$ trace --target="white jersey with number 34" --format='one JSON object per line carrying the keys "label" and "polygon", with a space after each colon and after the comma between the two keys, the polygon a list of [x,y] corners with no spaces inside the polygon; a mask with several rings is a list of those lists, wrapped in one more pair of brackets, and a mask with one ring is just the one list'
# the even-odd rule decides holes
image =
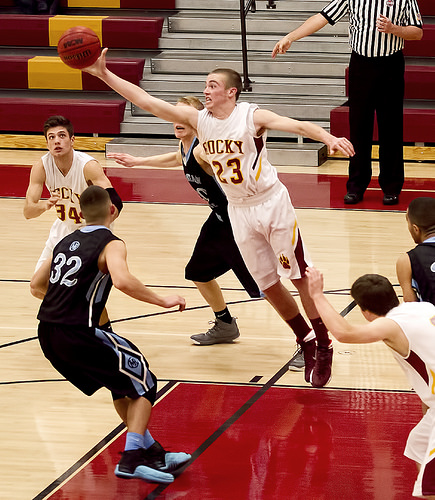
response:
{"label": "white jersey with number 34", "polygon": [[42,157],[42,161],[46,175],[45,185],[51,194],[58,194],[61,198],[56,204],[55,208],[59,220],[68,228],[64,234],[68,234],[74,230],[84,225],[84,221],[80,216],[80,210],[79,199],[81,194],[87,187],[87,183],[84,174],[84,166],[94,158],[85,153],[73,150],[73,160],[72,165],[67,175],[64,175],[55,164],[53,157],[49,152]]}

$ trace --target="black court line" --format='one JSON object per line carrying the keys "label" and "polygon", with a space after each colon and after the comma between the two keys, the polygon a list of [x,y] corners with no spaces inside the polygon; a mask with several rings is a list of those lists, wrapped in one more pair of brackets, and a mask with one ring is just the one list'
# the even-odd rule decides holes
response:
{"label": "black court line", "polygon": [[[41,500],[51,493],[72,475],[85,463],[92,458],[108,443],[118,435],[124,431],[125,425],[122,423],[118,426],[104,438],[71,467],[48,486],[43,491],[33,498],[33,500]],[[158,391],[156,401],[168,392],[177,382],[175,381],[170,381],[162,389]]]}
{"label": "black court line", "polygon": [[[187,464],[179,469],[176,475],[181,474],[191,465],[230,427],[248,411],[274,384],[288,372],[288,362],[286,362],[265,384],[224,423],[212,434],[192,453],[192,457]],[[144,500],[154,500],[171,484],[160,484],[150,493],[146,496]],[[344,317],[356,305],[353,300],[340,314]]]}
{"label": "black court line", "polygon": [[[208,448],[232,425],[262,397],[288,370],[288,362],[286,362],[264,385],[223,424],[192,453],[192,458],[184,467],[180,468],[177,475],[182,473],[186,469]],[[54,490],[74,474],[80,467],[94,456],[111,440],[119,434],[126,428],[123,423],[118,426],[62,475],[31,500],[42,500]],[[157,498],[169,485],[160,484],[143,500],[151,500]],[[157,394],[158,400],[167,392],[178,382],[173,380],[168,382]],[[340,314],[344,316],[355,307],[354,300]],[[190,380],[189,383],[195,383]],[[405,391],[396,391],[400,393]]]}

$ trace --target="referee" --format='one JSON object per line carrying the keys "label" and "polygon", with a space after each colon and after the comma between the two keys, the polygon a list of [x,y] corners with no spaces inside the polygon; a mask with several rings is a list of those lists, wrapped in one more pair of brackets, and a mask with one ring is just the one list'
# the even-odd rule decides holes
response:
{"label": "referee", "polygon": [[405,40],[419,40],[423,37],[422,23],[417,0],[332,0],[321,12],[312,16],[296,29],[285,36],[276,44],[272,52],[272,57],[286,52],[293,42],[318,31],[329,23],[333,25],[348,13],[349,20],[349,42],[352,49],[349,67],[349,114],[350,138],[355,150],[355,155],[350,158],[347,186],[347,193],[344,198],[345,204],[358,204],[362,199],[372,177],[371,159],[374,117],[376,111],[379,136],[379,183],[383,193],[383,205],[397,205],[404,180],[403,139],[404,58],[402,51]]}

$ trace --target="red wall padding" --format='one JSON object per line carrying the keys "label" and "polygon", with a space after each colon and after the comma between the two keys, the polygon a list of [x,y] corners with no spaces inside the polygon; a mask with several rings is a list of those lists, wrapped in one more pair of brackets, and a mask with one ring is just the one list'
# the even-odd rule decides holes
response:
{"label": "red wall padding", "polygon": [[[409,143],[421,142],[430,143],[435,143],[435,109],[404,109],[404,142]],[[349,108],[346,106],[341,106],[332,110],[330,114],[330,130],[332,134],[338,137],[345,137],[349,138],[349,125],[348,120]],[[375,120],[374,135],[374,140],[378,140],[378,135],[377,126]]]}
{"label": "red wall padding", "polygon": [[49,116],[60,114],[70,118],[77,134],[120,134],[120,124],[124,118],[125,100],[99,100],[57,99],[17,98],[0,98],[0,132],[42,132],[44,122]]}

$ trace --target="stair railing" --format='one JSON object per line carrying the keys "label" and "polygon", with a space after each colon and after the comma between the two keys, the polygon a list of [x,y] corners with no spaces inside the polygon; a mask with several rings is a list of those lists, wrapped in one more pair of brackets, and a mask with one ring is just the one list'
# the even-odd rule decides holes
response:
{"label": "stair railing", "polygon": [[[247,47],[246,17],[249,11],[256,13],[256,0],[248,0],[245,5],[245,0],[240,0],[240,15],[241,27],[242,49],[243,71],[243,78],[242,91],[252,91],[252,82],[249,78],[248,64]],[[265,8],[271,9],[275,9],[276,5],[274,0],[268,0]]]}

